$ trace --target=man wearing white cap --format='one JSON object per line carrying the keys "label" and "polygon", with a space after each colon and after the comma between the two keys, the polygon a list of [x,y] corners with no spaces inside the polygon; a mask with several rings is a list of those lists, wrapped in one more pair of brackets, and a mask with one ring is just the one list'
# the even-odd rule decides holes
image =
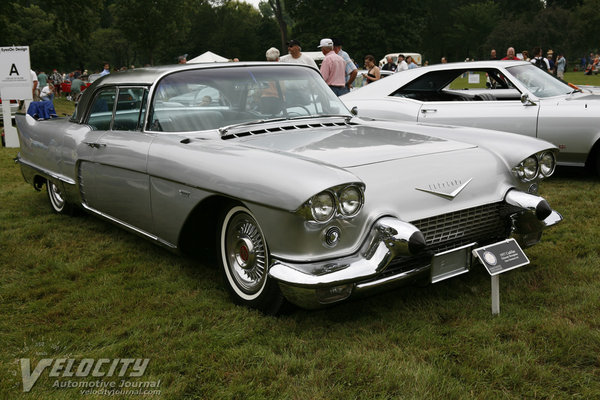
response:
{"label": "man wearing white cap", "polygon": [[346,82],[345,77],[345,70],[346,64],[343,58],[336,54],[333,50],[333,39],[325,38],[320,41],[319,47],[325,56],[320,68],[321,74],[327,84],[337,96],[343,95]]}

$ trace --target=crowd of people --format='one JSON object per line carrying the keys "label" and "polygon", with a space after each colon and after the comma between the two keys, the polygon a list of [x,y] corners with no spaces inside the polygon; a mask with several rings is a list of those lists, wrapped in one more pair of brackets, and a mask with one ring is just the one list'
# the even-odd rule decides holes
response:
{"label": "crowd of people", "polygon": [[584,72],[584,74],[589,75],[593,74],[597,75],[600,71],[600,53],[590,53],[589,56],[585,56],[581,58],[581,68]]}
{"label": "crowd of people", "polygon": [[[326,83],[336,95],[340,96],[349,92],[352,85],[358,74],[358,70],[357,66],[347,53],[342,48],[342,43],[340,39],[336,38],[322,38],[317,48],[320,49],[324,57],[320,67],[321,74]],[[267,50],[266,55],[267,61],[279,61],[283,62],[305,64],[317,68],[316,62],[310,57],[302,53],[301,43],[294,39],[287,42],[288,54],[280,57],[280,51],[273,47]],[[366,79],[376,80],[375,75]],[[365,59],[365,65],[367,62],[367,56]]]}
{"label": "crowd of people", "polygon": [[[89,84],[88,80],[90,76],[87,70],[77,69],[68,73],[61,73],[55,69],[48,75],[44,70],[40,70],[37,74],[35,71],[31,71],[33,86],[33,97],[34,101],[53,101],[56,96],[64,96],[67,100],[74,101],[78,100],[82,92]],[[101,77],[111,72],[109,63],[103,63],[102,70],[96,74]],[[112,70],[115,72],[127,70],[129,67],[123,67]],[[132,65],[128,69],[134,69],[136,66]]]}
{"label": "crowd of people", "polygon": [[[324,57],[320,67],[318,67],[314,59],[302,53],[302,48],[300,42],[294,38],[287,43],[288,54],[281,56],[279,50],[273,47],[267,50],[266,55],[267,61],[279,61],[289,63],[299,63],[309,65],[319,69],[325,81],[335,94],[339,96],[349,92],[358,75],[359,67],[342,48],[342,41],[337,38],[323,38],[317,47],[323,52]],[[34,81],[33,96],[34,100],[53,100],[55,96],[65,95],[68,100],[77,101],[81,93],[81,89],[87,87],[89,74],[87,70],[82,71],[78,69],[69,73],[59,73],[55,68],[49,76],[43,70],[38,73],[32,72],[32,77]],[[495,48],[490,51],[490,60],[520,60],[529,61],[552,74],[562,79],[567,67],[567,60],[562,53],[549,50],[545,55],[540,47],[535,47],[530,55],[529,51],[524,50],[517,54],[514,47],[509,47],[504,57],[499,59]],[[364,56],[364,71],[361,76],[367,85],[382,78],[381,70],[390,71],[396,73],[419,67],[410,55],[399,54],[396,61],[390,56],[386,57],[386,61],[380,69],[374,55],[368,55]],[[600,70],[600,54],[589,53],[589,56],[582,57],[580,65],[573,66],[574,71],[582,70],[586,74],[597,74]],[[109,63],[103,63],[103,68],[98,75],[103,76],[111,72]],[[184,65],[187,61],[187,54],[177,56],[177,62]],[[136,68],[133,64],[129,68],[124,66],[113,70],[116,72]],[[447,58],[442,56],[440,63],[447,63]],[[239,58],[235,58],[229,61],[238,62]],[[423,65],[429,65],[426,60]],[[64,92],[63,87],[69,90]]]}
{"label": "crowd of people", "polygon": [[[357,75],[358,65],[342,49],[342,44],[340,40],[335,38],[323,38],[318,45],[325,56],[320,67],[321,74],[334,93],[339,96],[349,92]],[[562,53],[550,50],[544,55],[542,48],[536,47],[531,51],[532,57],[526,49],[517,54],[514,47],[509,47],[504,57],[498,58],[495,48],[490,51],[490,60],[526,60],[563,80],[567,66],[567,60]],[[390,56],[386,56],[386,62],[379,68],[374,55],[365,55],[364,60],[364,67],[366,71],[362,75],[367,85],[382,78],[381,70],[390,71],[396,73],[419,67],[410,55],[399,54],[396,61]],[[313,59],[302,54],[299,40],[290,40],[288,44],[288,54],[280,57],[280,51],[275,48],[271,48],[266,52],[267,60],[302,63],[317,67]],[[582,68],[586,74],[597,74],[600,68],[600,55],[591,53],[588,57],[583,57],[582,62]],[[440,63],[447,63],[446,57],[442,57]],[[423,65],[429,65],[426,60]],[[577,65],[572,70],[577,71]],[[467,59],[466,61],[475,61]]]}

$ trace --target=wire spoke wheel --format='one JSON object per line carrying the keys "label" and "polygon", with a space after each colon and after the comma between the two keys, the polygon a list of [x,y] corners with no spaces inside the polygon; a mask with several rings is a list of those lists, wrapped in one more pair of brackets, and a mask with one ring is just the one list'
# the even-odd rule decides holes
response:
{"label": "wire spoke wheel", "polygon": [[228,225],[225,238],[225,251],[229,272],[239,289],[247,295],[253,295],[260,291],[263,287],[266,279],[266,264],[267,260],[266,247],[262,234],[255,220],[248,214],[240,212],[232,217]]}
{"label": "wire spoke wheel", "polygon": [[248,209],[242,206],[234,206],[225,213],[220,226],[219,243],[220,256],[222,264],[222,269],[228,288],[234,299],[237,303],[256,308],[268,313],[276,313],[283,303],[283,297],[276,282],[272,282],[268,277],[269,253],[265,237],[257,221]]}

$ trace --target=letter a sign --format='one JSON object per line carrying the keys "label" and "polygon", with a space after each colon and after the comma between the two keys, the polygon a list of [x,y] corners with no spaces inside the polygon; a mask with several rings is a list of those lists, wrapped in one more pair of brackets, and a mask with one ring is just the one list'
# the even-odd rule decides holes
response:
{"label": "letter a sign", "polygon": [[12,76],[14,74],[19,75],[19,73],[15,64],[12,64],[12,65],[9,75]]}
{"label": "letter a sign", "polygon": [[10,100],[33,100],[32,87],[33,84],[31,75],[29,46],[15,46],[11,47],[0,47],[0,98],[2,98],[2,110],[3,115],[6,147],[18,147],[19,145],[16,129],[6,121],[11,121]]}

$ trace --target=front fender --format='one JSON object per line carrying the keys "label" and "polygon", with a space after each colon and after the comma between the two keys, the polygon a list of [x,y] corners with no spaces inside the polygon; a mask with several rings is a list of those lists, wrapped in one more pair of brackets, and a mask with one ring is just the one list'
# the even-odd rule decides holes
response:
{"label": "front fender", "polygon": [[[505,161],[508,168],[512,168],[531,155],[544,150],[551,150],[558,151],[557,147],[548,141],[514,133],[486,129],[423,123],[416,123],[414,124],[408,124],[413,132],[440,138],[472,144],[490,151],[498,155]],[[390,128],[394,127],[407,130],[409,129],[404,123],[400,123],[384,121],[370,122],[370,124]]]}
{"label": "front fender", "polygon": [[355,175],[343,169],[317,161],[275,151],[254,148],[232,141],[223,142],[197,139],[182,140],[183,136],[173,135],[160,135],[151,146],[148,159],[148,172],[150,176],[158,177],[193,187],[249,202],[260,204],[289,211],[295,211],[313,195],[333,186],[360,181]]}

